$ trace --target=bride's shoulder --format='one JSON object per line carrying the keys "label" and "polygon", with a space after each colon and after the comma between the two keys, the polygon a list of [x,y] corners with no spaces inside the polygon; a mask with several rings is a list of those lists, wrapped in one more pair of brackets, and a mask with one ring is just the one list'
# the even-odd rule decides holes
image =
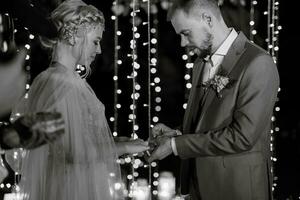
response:
{"label": "bride's shoulder", "polygon": [[58,67],[49,67],[49,68],[39,74],[33,81],[39,84],[43,83],[49,85],[64,85],[64,86],[68,85],[70,86],[74,86],[76,81],[73,74],[71,73],[66,69]]}

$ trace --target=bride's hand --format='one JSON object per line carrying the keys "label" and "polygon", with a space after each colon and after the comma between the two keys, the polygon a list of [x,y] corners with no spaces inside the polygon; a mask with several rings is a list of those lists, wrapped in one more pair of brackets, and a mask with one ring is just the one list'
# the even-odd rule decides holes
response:
{"label": "bride's hand", "polygon": [[121,156],[124,154],[129,154],[140,153],[148,150],[149,149],[148,142],[143,141],[145,140],[139,139],[131,140],[131,139],[123,141],[117,139],[116,142],[117,149],[118,151],[118,155]]}

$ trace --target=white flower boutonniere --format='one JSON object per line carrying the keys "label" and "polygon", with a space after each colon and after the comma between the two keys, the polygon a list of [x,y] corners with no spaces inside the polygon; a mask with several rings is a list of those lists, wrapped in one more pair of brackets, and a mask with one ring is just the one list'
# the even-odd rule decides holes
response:
{"label": "white flower boutonniere", "polygon": [[224,76],[220,74],[217,74],[211,79],[204,83],[203,84],[204,87],[207,88],[212,88],[216,93],[218,98],[222,98],[222,96],[221,92],[224,88],[228,88],[231,87],[234,82],[235,81],[231,79],[227,76]]}

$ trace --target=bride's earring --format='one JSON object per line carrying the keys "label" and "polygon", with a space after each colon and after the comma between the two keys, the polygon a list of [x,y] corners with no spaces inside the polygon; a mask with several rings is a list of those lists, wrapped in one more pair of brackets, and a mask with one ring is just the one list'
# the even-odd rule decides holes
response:
{"label": "bride's earring", "polygon": [[75,36],[73,35],[68,39],[68,43],[73,46],[74,46],[76,42],[75,41]]}

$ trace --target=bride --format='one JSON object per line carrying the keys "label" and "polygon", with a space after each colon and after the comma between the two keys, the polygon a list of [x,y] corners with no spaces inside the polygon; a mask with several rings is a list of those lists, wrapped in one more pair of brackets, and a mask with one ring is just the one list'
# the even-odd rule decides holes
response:
{"label": "bride", "polygon": [[63,3],[53,11],[51,17],[59,32],[58,38],[54,40],[44,40],[43,44],[52,50],[52,61],[49,68],[36,77],[29,92],[29,98],[22,100],[15,109],[13,113],[30,113],[44,111],[53,111],[61,113],[65,122],[65,133],[62,138],[48,145],[29,151],[24,159],[21,172],[22,176],[20,185],[28,200],[100,200],[123,199],[121,183],[120,168],[116,162],[118,155],[135,151],[144,151],[148,149],[147,145],[140,141],[115,145],[105,117],[104,106],[97,98],[93,91],[86,81],[75,71],[78,64],[86,66],[86,76],[90,73],[90,64],[101,51],[100,43],[104,29],[104,18],[102,12],[93,6],[77,0],[71,0]]}

